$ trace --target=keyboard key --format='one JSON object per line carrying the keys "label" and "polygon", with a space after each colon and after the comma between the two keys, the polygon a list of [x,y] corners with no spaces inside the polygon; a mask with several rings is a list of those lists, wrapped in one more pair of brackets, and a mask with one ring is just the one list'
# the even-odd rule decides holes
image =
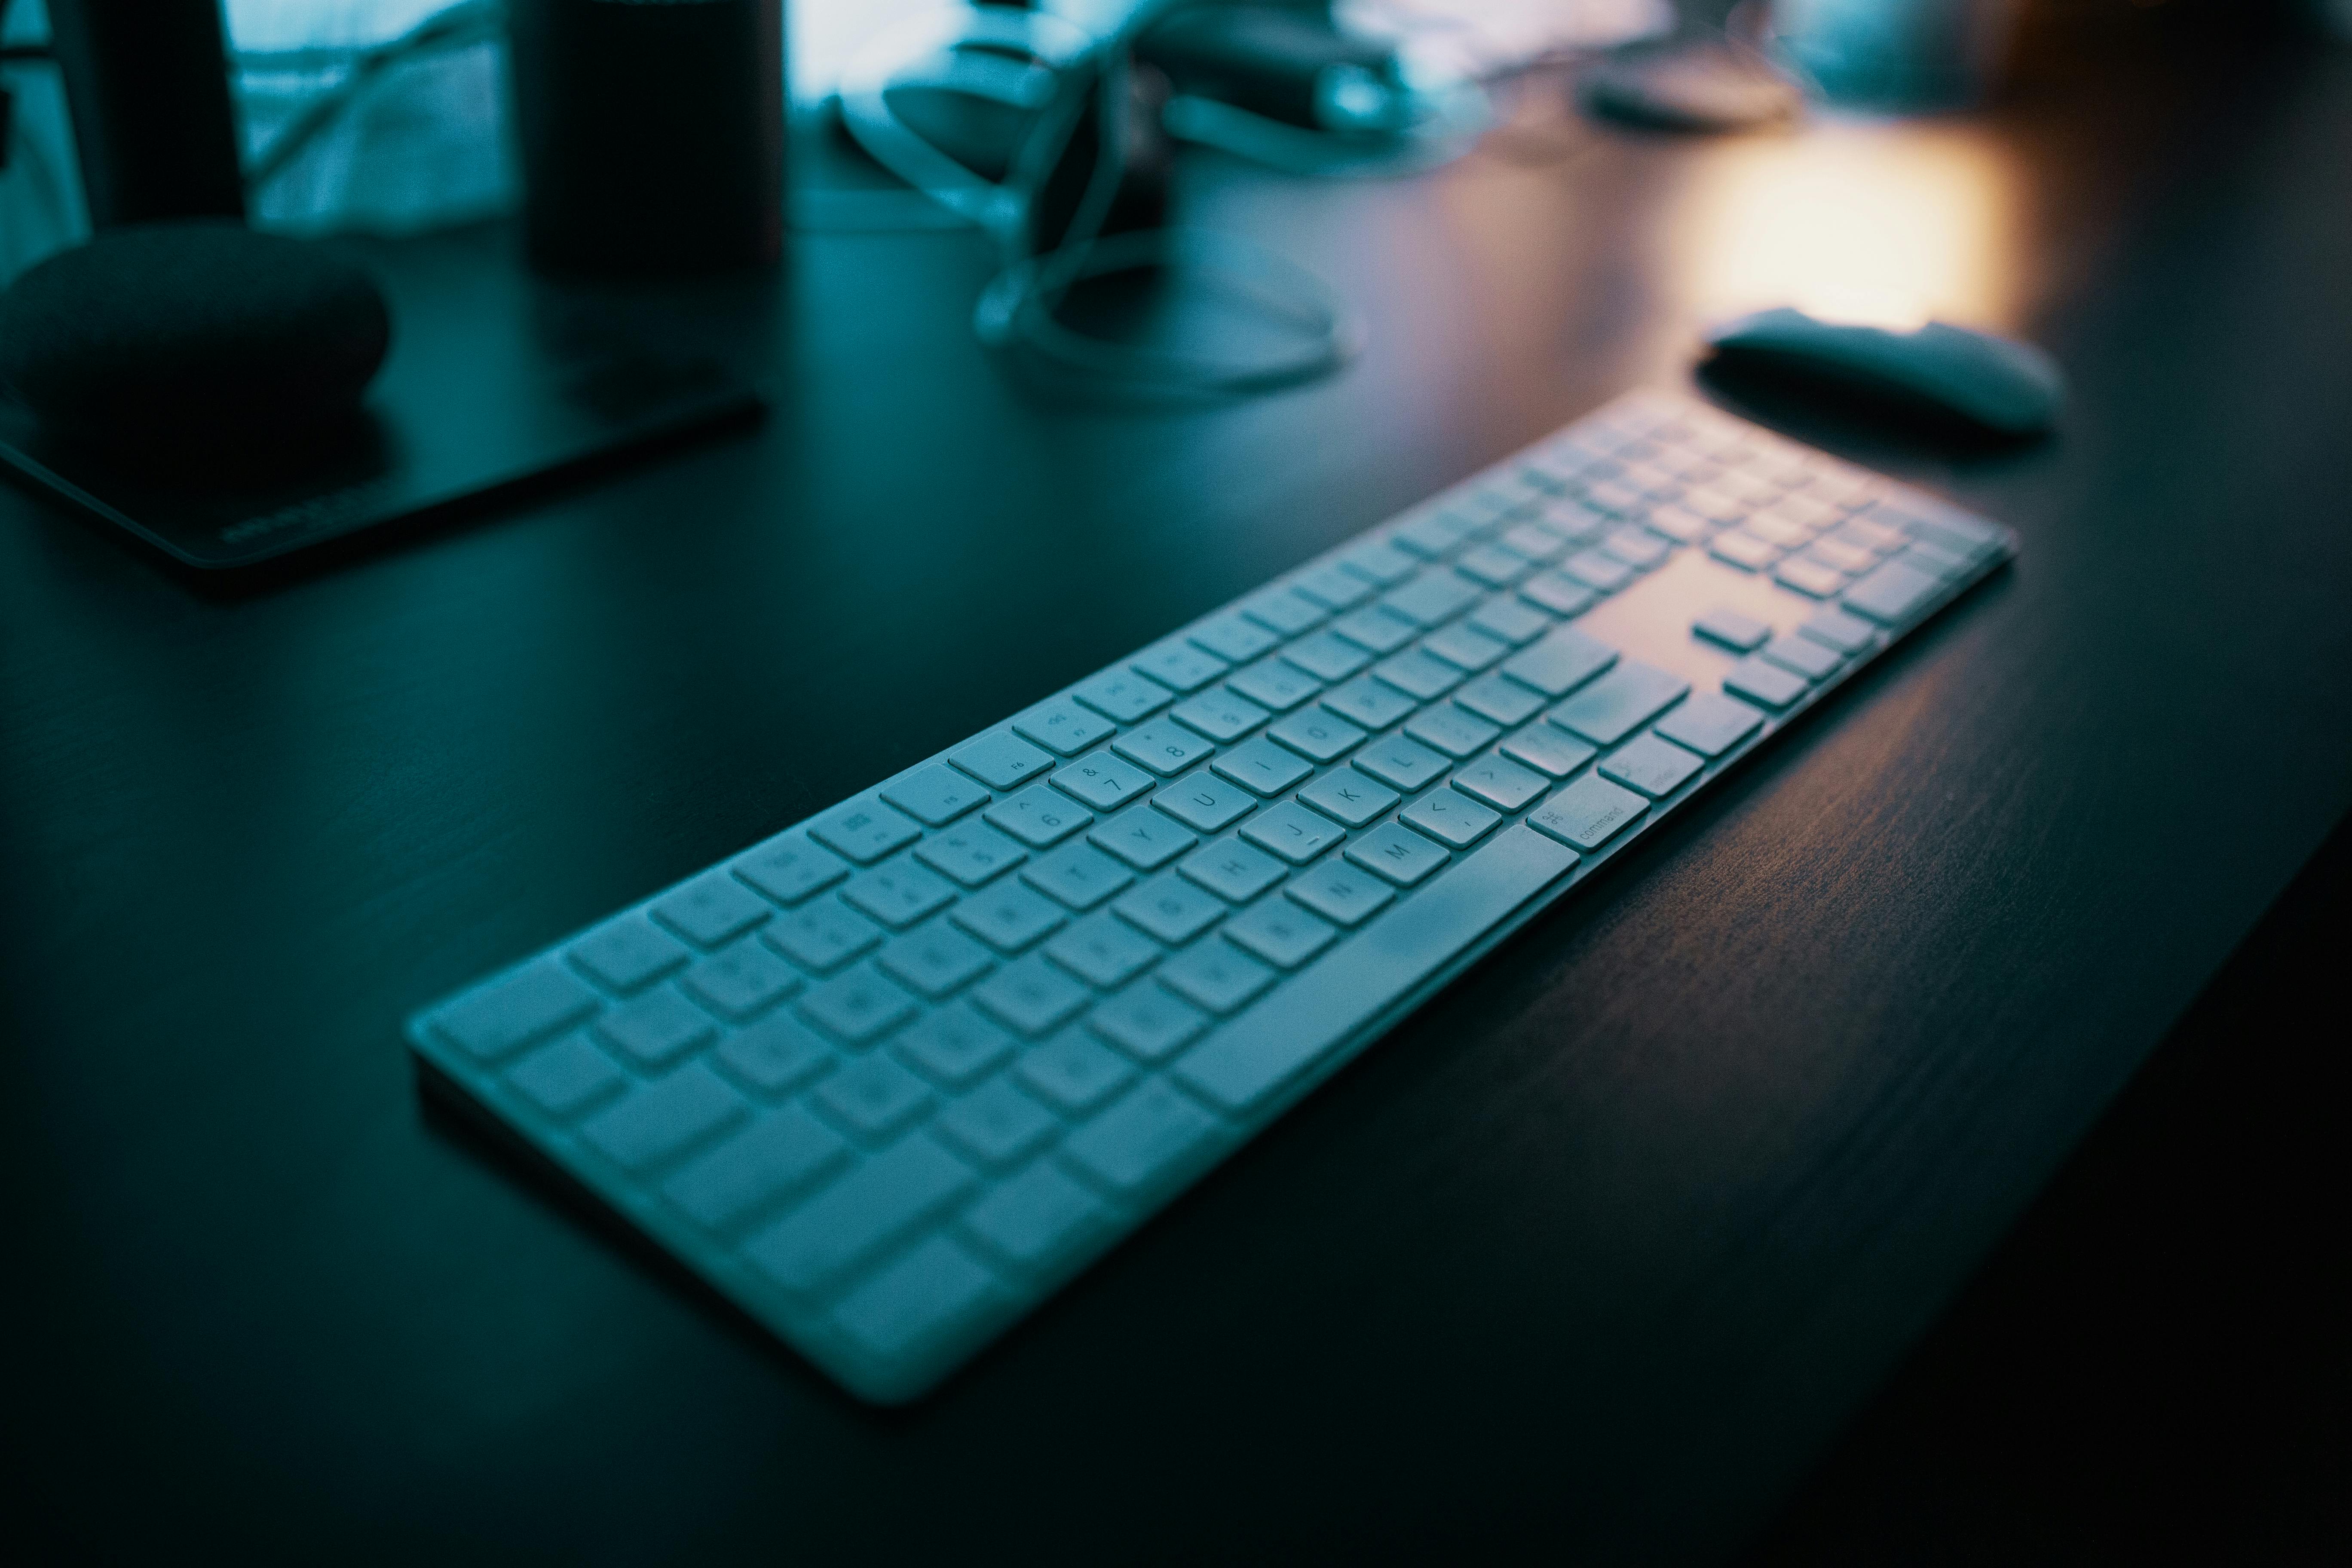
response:
{"label": "keyboard key", "polygon": [[643,1173],[672,1163],[750,1115],[751,1104],[708,1066],[698,1062],[688,1065],[652,1084],[629,1089],[621,1100],[591,1117],[579,1127],[582,1141],[628,1172]]}
{"label": "keyboard key", "polygon": [[1743,526],[1744,531],[1783,549],[1797,549],[1804,547],[1811,542],[1812,531],[1767,510],[1749,518]]}
{"label": "keyboard key", "polygon": [[1033,886],[1076,911],[1089,910],[1105,901],[1133,882],[1135,875],[1124,864],[1087,842],[1073,843],[1024,868],[1020,876]]}
{"label": "keyboard key", "polygon": [[1055,763],[1051,754],[1007,731],[999,731],[950,754],[949,761],[997,791],[1010,791],[1049,770]]}
{"label": "keyboard key", "polygon": [[1277,588],[1261,592],[1243,603],[1242,609],[1250,618],[1284,637],[1295,636],[1326,618],[1326,611],[1313,600],[1287,588]]}
{"label": "keyboard key", "polygon": [[1384,540],[1370,542],[1349,548],[1341,558],[1344,564],[1379,584],[1392,584],[1411,576],[1419,567],[1418,560]]}
{"label": "keyboard key", "polygon": [[[1511,827],[1465,859],[1461,868],[1339,947],[1251,1012],[1216,1030],[1176,1062],[1172,1071],[1181,1081],[1232,1112],[1248,1111],[1409,994],[1574,866],[1577,855],[1521,827]],[[1413,839],[1424,851],[1444,858],[1423,841]]]}
{"label": "keyboard key", "polygon": [[937,1002],[992,968],[994,961],[989,951],[946,921],[934,921],[922,929],[889,942],[876,960],[882,971],[927,998]]}
{"label": "keyboard key", "polygon": [[1312,767],[1289,752],[1261,737],[1215,760],[1212,771],[1261,796],[1271,797],[1290,788],[1311,774]]}
{"label": "keyboard key", "polygon": [[1352,760],[1352,766],[1407,795],[1422,788],[1446,771],[1447,758],[1402,735],[1381,738],[1360,750]]}
{"label": "keyboard key", "polygon": [[1466,795],[1449,790],[1433,791],[1400,812],[1400,821],[1455,849],[1468,848],[1502,822],[1500,815]]}
{"label": "keyboard key", "polygon": [[1091,1192],[1051,1163],[1042,1163],[992,1190],[961,1217],[963,1230],[993,1257],[1013,1267],[1034,1272],[1049,1271],[1111,1227],[1111,1216]]}
{"label": "keyboard key", "polygon": [[768,1113],[681,1169],[663,1185],[664,1195],[706,1229],[721,1232],[758,1216],[787,1196],[847,1167],[853,1156],[841,1137],[796,1107]]}
{"label": "keyboard key", "polygon": [[1493,722],[1506,727],[1517,725],[1544,706],[1544,699],[1529,688],[1498,675],[1487,675],[1467,684],[1454,694],[1454,702]]}
{"label": "keyboard key", "polygon": [[1583,614],[1598,602],[1599,595],[1591,588],[1558,571],[1541,574],[1521,584],[1518,592],[1523,598],[1558,616],[1571,617]]}
{"label": "keyboard key", "polygon": [[1107,910],[1090,916],[1052,939],[1044,950],[1049,957],[1100,989],[1114,989],[1153,963],[1160,957],[1159,946]]}
{"label": "keyboard key", "polygon": [[1444,867],[1449,857],[1428,840],[1391,823],[1384,824],[1349,844],[1345,851],[1346,858],[1399,886],[1410,887]]}
{"label": "keyboard key", "polygon": [[1269,711],[1229,691],[1220,689],[1203,692],[1171,709],[1171,716],[1213,741],[1222,743],[1234,742],[1271,718]]}
{"label": "keyboard key", "polygon": [[1361,827],[1393,807],[1401,797],[1397,792],[1369,778],[1343,770],[1323,775],[1300,791],[1297,798],[1349,828]]}
{"label": "keyboard key", "polygon": [[1567,777],[1598,753],[1596,748],[1543,722],[1537,722],[1513,733],[1498,743],[1497,752],[1555,779]]}
{"label": "keyboard key", "polygon": [[1414,710],[1417,704],[1404,693],[1367,675],[1323,694],[1321,707],[1369,731],[1386,729]]}
{"label": "keyboard key", "polygon": [[1032,954],[1008,965],[973,989],[971,999],[992,1016],[1017,1031],[1033,1037],[1044,1035],[1064,1023],[1086,1005],[1090,994],[1082,984],[1046,962],[1041,954]]}
{"label": "keyboard key", "polygon": [[1696,692],[1657,723],[1655,733],[1711,758],[1720,756],[1758,730],[1765,717],[1753,708],[1717,693]]}
{"label": "keyboard key", "polygon": [[1082,1033],[1067,1032],[1027,1053],[1017,1064],[1013,1074],[1026,1089],[1069,1117],[1083,1117],[1099,1107],[1136,1078],[1136,1070],[1127,1058]]}
{"label": "keyboard key", "polygon": [[1328,611],[1344,611],[1362,603],[1375,592],[1374,581],[1337,565],[1319,565],[1303,572],[1293,584],[1294,590]]}
{"label": "keyboard key", "polygon": [[1473,755],[1500,735],[1500,727],[1451,704],[1429,708],[1407,721],[1405,734],[1457,760]]}
{"label": "keyboard key", "polygon": [[1381,605],[1419,626],[1434,626],[1467,609],[1483,596],[1480,584],[1445,566],[1433,566],[1381,596]]}
{"label": "keyboard key", "polygon": [[[883,788],[882,799],[929,826],[940,827],[992,799],[989,794],[960,772],[942,764],[930,764]],[[1070,711],[1082,711],[1072,706]]]}
{"label": "keyboard key", "polygon": [[1280,969],[1297,969],[1330,944],[1339,931],[1281,898],[1263,898],[1225,922],[1225,941],[1238,943]]}
{"label": "keyboard key", "polygon": [[1498,541],[1501,545],[1529,562],[1543,563],[1555,559],[1566,550],[1566,541],[1562,536],[1537,522],[1519,523],[1507,531]]}
{"label": "keyboard key", "polygon": [[1282,802],[1261,813],[1240,830],[1243,837],[1294,865],[1307,864],[1345,837],[1331,822],[1293,802]]}
{"label": "keyboard key", "polygon": [[1603,747],[1614,744],[1689,691],[1689,683],[1677,675],[1635,660],[1625,660],[1546,715],[1548,721]]}
{"label": "keyboard key", "polygon": [[1615,663],[1618,652],[1572,626],[1560,626],[1515,655],[1502,666],[1503,673],[1553,698],[1562,697]]}
{"label": "keyboard key", "polygon": [[1898,530],[1864,517],[1856,517],[1835,528],[1828,537],[1872,552],[1874,556],[1888,554],[1907,543],[1907,536]]}
{"label": "keyboard key", "polygon": [[1546,776],[1492,753],[1457,769],[1451,781],[1453,787],[1469,795],[1508,815],[1521,810],[1550,786]]}
{"label": "keyboard key", "polygon": [[1816,540],[1805,552],[1806,558],[1844,574],[1854,574],[1865,572],[1874,565],[1877,558],[1872,552],[1833,538]]}
{"label": "keyboard key", "polygon": [[1189,641],[1231,664],[1244,664],[1270,649],[1280,640],[1272,631],[1236,613],[1218,616],[1189,634]]}
{"label": "keyboard key", "polygon": [[1256,805],[1256,799],[1245,791],[1203,769],[1160,792],[1155,805],[1202,834],[1215,833],[1247,815]]}
{"label": "keyboard key", "polygon": [[841,894],[843,900],[895,930],[903,930],[953,902],[957,892],[951,884],[907,858],[852,879]]}
{"label": "keyboard key", "polygon": [[1034,849],[1045,848],[1091,825],[1092,815],[1077,806],[1066,796],[1043,784],[1037,784],[989,806],[983,815],[988,822]]}
{"label": "keyboard key", "polygon": [[858,1059],[824,1079],[813,1093],[812,1100],[849,1132],[874,1142],[887,1140],[928,1113],[934,1098],[928,1085],[887,1055],[877,1054]]}
{"label": "keyboard key", "polygon": [[1773,574],[1776,582],[1815,599],[1826,599],[1836,595],[1845,588],[1845,574],[1833,568],[1800,557],[1792,557],[1782,562]]}
{"label": "keyboard key", "polygon": [[1373,677],[1425,703],[1452,689],[1464,674],[1442,658],[1434,658],[1421,648],[1407,648],[1393,658],[1384,658],[1370,668]]}
{"label": "keyboard key", "polygon": [[1187,949],[1163,963],[1155,978],[1190,1002],[1213,1014],[1230,1014],[1245,1004],[1275,982],[1276,972],[1231,946],[1211,940]]}
{"label": "keyboard key", "polygon": [[1773,635],[1771,625],[1750,616],[1727,607],[1718,607],[1699,618],[1692,627],[1696,635],[1737,653],[1752,653]]}
{"label": "keyboard key", "polygon": [[862,963],[813,987],[794,1004],[802,1016],[822,1027],[837,1040],[854,1047],[867,1045],[918,1012],[917,1000],[869,963]]}
{"label": "keyboard key", "polygon": [[1492,544],[1482,544],[1466,551],[1455,563],[1456,570],[1492,588],[1505,587],[1529,570],[1527,558]]}
{"label": "keyboard key", "polygon": [[652,915],[673,931],[704,948],[715,948],[764,922],[774,912],[772,906],[722,869],[706,872],[652,902]]}
{"label": "keyboard key", "polygon": [[1486,668],[1511,652],[1511,645],[1475,628],[1467,622],[1456,622],[1432,634],[1421,644],[1422,651],[1463,672],[1474,672]]}
{"label": "keyboard key", "polygon": [[1724,689],[1774,709],[1783,708],[1798,700],[1809,688],[1806,679],[1754,656],[1738,663],[1724,679]]}
{"label": "keyboard key", "polygon": [[1825,606],[1808,617],[1798,628],[1800,634],[1847,656],[1858,654],[1874,646],[1877,637],[1876,628],[1865,620],[1837,608]]}
{"label": "keyboard key", "polygon": [[1338,681],[1367,666],[1373,655],[1327,630],[1314,633],[1286,647],[1280,658],[1325,683]]}
{"label": "keyboard key", "polygon": [[1178,870],[1196,883],[1234,903],[1248,902],[1281,879],[1285,868],[1280,862],[1234,839],[1227,838],[1209,844],[1179,863]]}
{"label": "keyboard key", "polygon": [[1664,563],[1671,554],[1671,547],[1657,536],[1638,528],[1620,527],[1604,535],[1600,547],[1604,553],[1637,571],[1649,571]]}
{"label": "keyboard key", "polygon": [[824,898],[787,911],[759,937],[803,968],[827,974],[882,940],[882,929],[834,898]]}
{"label": "keyboard key", "polygon": [[1284,888],[1284,894],[1342,926],[1356,926],[1392,900],[1395,895],[1384,882],[1339,858],[1331,859],[1297,878]]}
{"label": "keyboard key", "polygon": [[1151,1064],[1168,1058],[1209,1026],[1209,1016],[1156,984],[1142,981],[1096,1008],[1088,1016],[1087,1027],[1139,1060]]}
{"label": "keyboard key", "polygon": [[935,1122],[935,1131],[971,1158],[986,1166],[999,1168],[1015,1164],[1052,1141],[1061,1129],[1060,1120],[1007,1075],[991,1081],[951,1103]]}
{"label": "keyboard key", "polygon": [[595,1033],[608,1046],[646,1071],[657,1071],[686,1057],[717,1037],[718,1029],[709,1014],[690,1004],[674,986],[666,984],[605,1012],[594,1026]]}
{"label": "keyboard key", "polygon": [[876,798],[858,800],[817,820],[809,829],[812,838],[859,865],[869,865],[921,837],[921,829],[915,821]]}
{"label": "keyboard key", "polygon": [[1560,574],[1601,593],[1613,593],[1624,587],[1636,574],[1635,570],[1599,549],[1580,552],[1568,557],[1559,567]]}
{"label": "keyboard key", "polygon": [[1939,579],[1898,560],[1882,563],[1844,593],[1843,603],[1850,609],[1885,625],[1896,626],[1914,617],[1942,591],[1943,584]]}
{"label": "keyboard key", "polygon": [[950,877],[967,889],[980,887],[1026,858],[1026,851],[1012,838],[984,823],[975,821],[938,833],[923,840],[912,852],[918,859]]}
{"label": "keyboard key", "polygon": [[1518,598],[1499,595],[1486,601],[1464,624],[1507,645],[1517,646],[1532,640],[1553,626],[1552,617]]}
{"label": "keyboard key", "polygon": [[1793,635],[1784,635],[1774,639],[1761,650],[1759,657],[1816,681],[1824,679],[1843,663],[1843,658],[1832,649],[1811,638]]}
{"label": "keyboard key", "polygon": [[1053,776],[1052,784],[1097,812],[1109,813],[1133,800],[1141,798],[1155,784],[1152,776],[1108,751],[1100,751],[1065,765]]}
{"label": "keyboard key", "polygon": [[834,1321],[869,1355],[903,1363],[915,1363],[979,1331],[1002,1310],[1003,1299],[993,1275],[957,1243],[942,1236],[928,1240],[847,1295],[833,1313]]}
{"label": "keyboard key", "polygon": [[1695,544],[1704,542],[1715,531],[1715,524],[1677,505],[1663,504],[1650,509],[1643,520],[1643,526],[1677,543]]}
{"label": "keyboard key", "polygon": [[1269,737],[1318,763],[1332,762],[1365,739],[1366,731],[1325,710],[1317,708],[1279,720],[1266,731]]}
{"label": "keyboard key", "polygon": [[742,1021],[759,1014],[800,988],[803,983],[798,972],[770,947],[753,939],[739,942],[701,963],[681,978],[680,984],[698,1002],[730,1021]]}
{"label": "keyboard key", "polygon": [[1152,649],[1129,661],[1135,671],[1176,692],[1191,692],[1223,675],[1229,667],[1226,661],[1187,643],[1171,642]]}
{"label": "keyboard key", "polygon": [[1417,555],[1426,558],[1440,557],[1461,542],[1472,526],[1467,521],[1444,512],[1426,512],[1405,522],[1397,528],[1393,537],[1397,544]]}
{"label": "keyboard key", "polygon": [[1110,1215],[1092,1193],[1049,1163],[1037,1163],[973,1205],[962,1222],[965,1231],[996,1259],[1032,1273],[1053,1269],[1110,1228]]}
{"label": "keyboard key", "polygon": [[1643,735],[1627,743],[1601,763],[1598,773],[1654,799],[1669,795],[1700,770],[1704,759],[1691,752],[1652,734]]}
{"label": "keyboard key", "polygon": [[605,1054],[575,1034],[530,1052],[507,1071],[508,1081],[549,1117],[559,1121],[570,1120],[610,1097],[629,1082],[628,1075]]}
{"label": "keyboard key", "polygon": [[1283,658],[1270,658],[1236,672],[1226,684],[1234,692],[1263,708],[1276,712],[1286,711],[1309,700],[1320,690],[1323,683]]}
{"label": "keyboard key", "polygon": [[960,1090],[981,1079],[1011,1057],[1016,1047],[1013,1037],[982,1016],[965,1002],[958,1001],[925,1013],[897,1037],[891,1048],[904,1060],[943,1087]]}
{"label": "keyboard key", "polygon": [[1013,729],[1031,742],[1066,758],[1075,756],[1113,734],[1115,727],[1098,715],[1073,701],[1058,698],[1034,708],[1014,721]]}
{"label": "keyboard key", "polygon": [[1196,844],[1196,837],[1163,813],[1139,805],[1097,826],[1088,835],[1089,841],[1114,855],[1138,871],[1153,871]]}
{"label": "keyboard key", "polygon": [[1642,795],[1590,773],[1561,788],[1528,817],[1528,825],[1580,850],[1593,851],[1647,811],[1649,804]]}
{"label": "keyboard key", "polygon": [[1780,550],[1768,542],[1752,534],[1737,531],[1717,535],[1708,552],[1713,557],[1745,571],[1758,572],[1770,565],[1780,557]]}
{"label": "keyboard key", "polygon": [[731,864],[735,875],[778,903],[792,906],[845,879],[851,867],[838,856],[794,833],[779,836],[738,858]]}
{"label": "keyboard key", "polygon": [[1008,879],[962,901],[950,915],[954,923],[1004,954],[1018,952],[1061,925],[1066,918],[1058,906],[1015,880]]}
{"label": "keyboard key", "polygon": [[824,1190],[805,1205],[752,1237],[742,1248],[746,1257],[780,1287],[796,1293],[814,1293],[921,1227],[969,1194],[978,1184],[975,1172],[926,1135],[906,1139]]}
{"label": "keyboard key", "polygon": [[1376,654],[1387,654],[1409,642],[1420,630],[1418,624],[1377,604],[1354,611],[1336,621],[1331,629],[1345,639]]}
{"label": "keyboard key", "polygon": [[1163,777],[1173,775],[1214,753],[1215,746],[1182,726],[1162,719],[1127,732],[1113,742],[1113,749],[1120,755]]}
{"label": "keyboard key", "polygon": [[1131,671],[1117,671],[1097,677],[1075,689],[1072,695],[1081,702],[1118,723],[1133,723],[1170,703],[1174,695],[1156,682]]}
{"label": "keyboard key", "polygon": [[572,963],[592,979],[617,993],[631,993],[683,966],[692,955],[687,947],[640,913],[631,913],[605,922],[572,945],[568,952]]}
{"label": "keyboard key", "polygon": [[1065,1146],[1064,1158],[1114,1194],[1133,1202],[1139,1201],[1155,1189],[1192,1173],[1223,1145],[1222,1129],[1213,1115],[1172,1088],[1156,1080],[1142,1087],[1090,1126],[1075,1134]]}
{"label": "keyboard key", "polygon": [[740,1083],[759,1093],[774,1098],[793,1091],[834,1068],[837,1062],[832,1047],[803,1023],[787,1014],[778,1014],[730,1036],[713,1051],[711,1059]]}

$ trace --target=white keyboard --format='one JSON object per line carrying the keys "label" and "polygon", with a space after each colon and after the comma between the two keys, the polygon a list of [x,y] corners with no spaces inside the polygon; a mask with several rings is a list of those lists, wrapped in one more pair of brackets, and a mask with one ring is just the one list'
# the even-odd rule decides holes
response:
{"label": "white keyboard", "polygon": [[1633,395],[1404,515],[862,794],[416,1015],[408,1033],[433,1081],[467,1096],[855,1394],[889,1403],[918,1396],[1480,957],[2016,551],[2009,531],[1690,402]]}

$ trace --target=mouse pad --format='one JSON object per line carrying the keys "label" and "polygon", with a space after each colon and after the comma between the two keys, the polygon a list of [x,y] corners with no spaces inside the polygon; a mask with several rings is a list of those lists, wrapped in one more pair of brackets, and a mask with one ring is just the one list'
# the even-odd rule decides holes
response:
{"label": "mouse pad", "polygon": [[24,405],[0,392],[0,460],[42,489],[133,533],[184,566],[210,572],[245,568],[395,522],[411,521],[728,423],[755,418],[762,405],[747,374],[729,360],[761,290],[744,280],[666,289],[598,289],[535,279],[513,254],[511,235],[494,229],[399,241],[346,242],[384,287],[392,315],[392,348],[355,416],[331,431],[260,447],[263,456],[232,460],[147,459],[94,449],[43,430]]}

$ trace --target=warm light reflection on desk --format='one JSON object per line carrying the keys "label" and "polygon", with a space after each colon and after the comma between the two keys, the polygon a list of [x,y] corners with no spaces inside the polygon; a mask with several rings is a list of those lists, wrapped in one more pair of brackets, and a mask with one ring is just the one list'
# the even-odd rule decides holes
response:
{"label": "warm light reflection on desk", "polygon": [[1825,120],[1791,138],[1755,138],[1730,144],[1697,168],[1683,197],[1670,255],[1685,272],[1681,289],[1693,309],[1708,320],[1785,303],[1827,318],[1896,327],[1917,326],[1931,318],[2013,331],[2020,300],[2011,265],[2016,197],[2014,175],[1999,151],[1958,128]]}

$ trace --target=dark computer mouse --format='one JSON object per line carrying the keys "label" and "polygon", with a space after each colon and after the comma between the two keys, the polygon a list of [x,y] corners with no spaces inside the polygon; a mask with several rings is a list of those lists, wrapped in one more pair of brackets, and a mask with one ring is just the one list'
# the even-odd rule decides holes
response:
{"label": "dark computer mouse", "polygon": [[2014,438],[2044,432],[2054,424],[2063,402],[2063,376],[2052,358],[2033,345],[1936,321],[1909,331],[1825,321],[1785,306],[1748,315],[1717,326],[1704,337],[1720,361],[1748,372],[1841,390],[1864,402],[1885,402],[1906,412],[1931,411],[1967,425]]}
{"label": "dark computer mouse", "polygon": [[34,265],[0,295],[0,380],[54,432],[123,449],[163,447],[184,452],[285,442],[350,418],[389,348],[390,319],[383,293],[366,271],[328,246],[251,231],[231,221],[193,220],[123,226]]}

